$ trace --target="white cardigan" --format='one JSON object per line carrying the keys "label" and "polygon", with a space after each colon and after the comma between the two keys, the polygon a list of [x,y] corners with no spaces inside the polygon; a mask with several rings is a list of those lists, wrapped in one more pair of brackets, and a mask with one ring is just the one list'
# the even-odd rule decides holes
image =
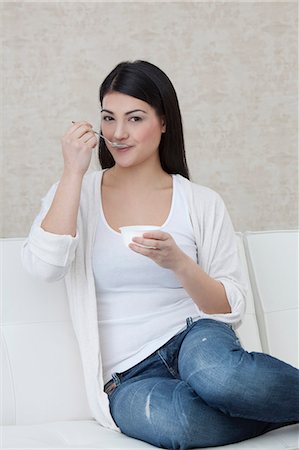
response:
{"label": "white cardigan", "polygon": [[[103,390],[102,366],[97,318],[97,305],[92,264],[92,255],[97,219],[95,206],[99,200],[102,171],[96,171],[85,175],[82,187],[76,237],[52,234],[43,230],[40,225],[52,202],[58,183],[52,187],[42,202],[42,207],[32,226],[29,236],[24,245],[22,254],[24,267],[31,273],[49,281],[54,281],[65,277],[72,321],[79,344],[89,404],[94,417],[101,425],[119,431],[110,413],[108,397]],[[245,311],[245,301],[246,289],[237,247],[234,230],[222,199],[217,193],[208,188],[194,184],[180,175],[178,179],[184,190],[196,241],[198,253],[198,264],[212,277],[222,282],[225,288],[232,312],[228,314],[209,315],[202,313],[200,317],[207,317],[233,324],[238,326]]]}

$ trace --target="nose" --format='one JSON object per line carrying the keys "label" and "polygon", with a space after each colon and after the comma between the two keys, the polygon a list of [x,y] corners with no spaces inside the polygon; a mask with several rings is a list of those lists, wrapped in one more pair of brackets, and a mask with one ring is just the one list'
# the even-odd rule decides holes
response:
{"label": "nose", "polygon": [[119,121],[116,125],[114,131],[113,136],[115,140],[120,141],[126,139],[127,139],[128,135],[128,130],[127,132],[126,126],[123,122]]}

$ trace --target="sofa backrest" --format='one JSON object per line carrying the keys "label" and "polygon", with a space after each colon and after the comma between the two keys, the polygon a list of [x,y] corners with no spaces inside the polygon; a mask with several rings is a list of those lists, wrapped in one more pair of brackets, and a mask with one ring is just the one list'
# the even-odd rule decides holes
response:
{"label": "sofa backrest", "polygon": [[298,231],[268,231],[266,232],[247,232],[244,236],[245,249],[253,293],[263,351],[285,361],[294,366],[298,367],[298,291]]}
{"label": "sofa backrest", "polygon": [[19,424],[40,423],[61,420],[91,419],[84,386],[82,367],[78,348],[71,323],[65,289],[64,282],[47,283],[31,276],[23,269],[21,262],[21,249],[24,239],[0,239],[1,304],[2,308],[1,331],[1,362],[3,382],[1,417],[2,424]]}

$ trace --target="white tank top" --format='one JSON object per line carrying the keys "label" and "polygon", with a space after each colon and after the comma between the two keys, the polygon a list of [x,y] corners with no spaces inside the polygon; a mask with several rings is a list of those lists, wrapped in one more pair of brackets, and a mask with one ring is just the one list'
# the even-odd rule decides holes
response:
{"label": "white tank top", "polygon": [[[110,381],[112,373],[125,371],[147,357],[185,327],[187,317],[199,318],[199,311],[196,305],[188,295],[172,271],[161,267],[150,259],[134,252],[124,245],[121,234],[111,228],[104,217],[101,201],[101,194],[98,206],[98,222],[96,232],[93,255],[93,267],[98,307],[98,317],[100,344],[103,361],[104,382]],[[196,248],[194,236],[185,200],[176,175],[172,175],[173,183],[173,191],[171,208],[168,217],[162,226],[162,230],[171,234],[179,247],[196,262]]]}

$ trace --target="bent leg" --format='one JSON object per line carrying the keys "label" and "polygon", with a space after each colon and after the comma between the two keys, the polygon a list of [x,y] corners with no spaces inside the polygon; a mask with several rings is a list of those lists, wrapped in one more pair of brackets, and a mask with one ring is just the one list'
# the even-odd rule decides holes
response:
{"label": "bent leg", "polygon": [[189,448],[204,447],[223,445],[247,439],[264,433],[274,427],[266,423],[238,418],[232,418],[208,406],[184,381],[169,378],[155,377],[135,381],[130,380],[117,387],[110,397],[110,407],[113,418],[123,433],[127,435],[147,442],[158,447],[173,449],[184,450]]}
{"label": "bent leg", "polygon": [[178,361],[179,374],[207,404],[231,416],[276,423],[299,422],[299,371],[293,367],[277,359],[266,354],[254,352],[248,353],[241,346],[233,330],[226,324],[210,319],[202,319],[194,326],[186,336],[181,346]]}

